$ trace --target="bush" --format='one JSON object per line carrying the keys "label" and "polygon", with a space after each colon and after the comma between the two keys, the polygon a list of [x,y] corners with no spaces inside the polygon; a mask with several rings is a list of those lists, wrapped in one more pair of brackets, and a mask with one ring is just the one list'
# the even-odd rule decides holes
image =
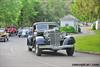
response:
{"label": "bush", "polygon": [[65,32],[70,33],[74,33],[75,31],[74,27],[70,26],[66,26],[64,27],[60,27],[60,32]]}
{"label": "bush", "polygon": [[93,24],[92,26],[92,30],[96,30],[96,24]]}

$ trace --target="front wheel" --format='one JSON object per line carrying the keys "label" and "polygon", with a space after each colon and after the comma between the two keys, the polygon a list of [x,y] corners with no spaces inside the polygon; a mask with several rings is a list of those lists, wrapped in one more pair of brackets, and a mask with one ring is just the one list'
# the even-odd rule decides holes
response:
{"label": "front wheel", "polygon": [[6,37],[6,40],[9,41],[9,39],[10,38]]}
{"label": "front wheel", "polygon": [[29,42],[28,38],[27,41],[27,45],[30,45]]}
{"label": "front wheel", "polygon": [[6,38],[4,38],[4,42],[6,42]]}
{"label": "front wheel", "polygon": [[32,51],[32,48],[28,48],[29,51]]}
{"label": "front wheel", "polygon": [[66,51],[68,55],[69,56],[73,56],[74,52],[74,47],[70,48],[67,48]]}
{"label": "front wheel", "polygon": [[8,41],[9,41],[8,37],[7,40]]}
{"label": "front wheel", "polygon": [[39,45],[36,45],[35,50],[35,52],[37,56],[41,56],[41,48],[40,50]]}
{"label": "front wheel", "polygon": [[22,35],[18,35],[19,39],[21,36]]}

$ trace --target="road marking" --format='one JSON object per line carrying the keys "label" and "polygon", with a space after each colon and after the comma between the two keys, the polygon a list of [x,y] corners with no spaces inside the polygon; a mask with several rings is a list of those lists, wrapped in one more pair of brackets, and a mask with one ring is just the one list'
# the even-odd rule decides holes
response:
{"label": "road marking", "polygon": [[44,62],[39,59],[35,59],[33,60],[39,63],[44,64],[45,64],[49,66],[56,67],[62,67],[54,64],[52,64],[45,62]]}

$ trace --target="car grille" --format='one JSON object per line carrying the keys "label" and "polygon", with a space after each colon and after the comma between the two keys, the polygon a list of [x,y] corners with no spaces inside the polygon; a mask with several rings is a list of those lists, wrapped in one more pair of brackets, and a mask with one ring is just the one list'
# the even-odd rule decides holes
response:
{"label": "car grille", "polygon": [[51,33],[49,34],[50,40],[50,45],[59,46],[60,46],[60,33]]}

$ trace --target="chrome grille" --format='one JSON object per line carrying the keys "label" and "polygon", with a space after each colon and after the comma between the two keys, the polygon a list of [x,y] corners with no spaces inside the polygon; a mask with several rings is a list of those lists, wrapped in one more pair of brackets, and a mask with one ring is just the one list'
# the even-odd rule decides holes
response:
{"label": "chrome grille", "polygon": [[59,46],[60,44],[60,33],[54,32],[53,33],[49,33],[50,41],[50,45]]}

